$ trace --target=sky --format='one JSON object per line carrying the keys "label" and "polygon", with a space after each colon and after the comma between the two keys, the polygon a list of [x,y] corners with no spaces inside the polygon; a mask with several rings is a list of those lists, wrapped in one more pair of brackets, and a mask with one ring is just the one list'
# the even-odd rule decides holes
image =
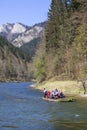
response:
{"label": "sky", "polygon": [[48,16],[48,12],[50,8],[51,2],[51,0],[0,0],[0,25],[8,23],[20,23],[30,26],[34,25],[34,24],[43,22],[47,20]]}

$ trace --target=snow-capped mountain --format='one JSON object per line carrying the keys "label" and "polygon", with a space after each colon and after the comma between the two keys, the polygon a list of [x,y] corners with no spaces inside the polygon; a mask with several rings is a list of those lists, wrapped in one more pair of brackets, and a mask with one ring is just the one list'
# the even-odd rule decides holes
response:
{"label": "snow-capped mountain", "polygon": [[15,34],[16,33],[22,33],[26,31],[26,28],[22,25],[18,23],[16,23],[15,25],[14,23],[13,29],[12,27],[11,33]]}
{"label": "snow-capped mountain", "polygon": [[46,23],[45,22],[43,23],[37,24],[31,27],[27,26],[23,24],[19,23],[12,24],[8,23],[1,25],[0,26],[0,35],[5,36],[8,40],[10,42],[15,46],[18,47],[20,47],[25,44],[36,38],[40,37],[41,32],[44,30],[45,26],[42,25]]}

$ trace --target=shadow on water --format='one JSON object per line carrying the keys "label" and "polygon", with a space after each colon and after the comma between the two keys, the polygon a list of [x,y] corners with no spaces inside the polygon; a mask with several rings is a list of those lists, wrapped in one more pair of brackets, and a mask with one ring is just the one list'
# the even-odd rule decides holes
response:
{"label": "shadow on water", "polygon": [[53,124],[56,130],[86,130],[87,128],[87,123],[85,122],[86,123],[82,122],[79,122],[73,123],[73,121],[71,122],[67,121],[69,122],[57,122],[59,121],[56,122]]}
{"label": "shadow on water", "polygon": [[87,119],[87,100],[85,99],[78,99],[76,102],[70,103],[49,102],[42,99],[43,93],[29,86],[33,83],[25,82],[27,83],[0,83],[0,130],[84,130],[82,129],[87,130],[87,123],[86,125]]}
{"label": "shadow on water", "polygon": [[19,128],[16,126],[6,125],[2,125],[2,128],[11,129]]}
{"label": "shadow on water", "polygon": [[57,106],[55,106],[56,112],[55,114],[53,109],[52,112],[52,116],[51,120],[49,120],[53,125],[55,129],[56,130],[87,130],[87,100],[86,98],[84,99],[77,98],[76,100],[78,101],[74,102],[71,102],[73,103],[67,102],[68,103],[63,102],[58,104],[58,109]]}

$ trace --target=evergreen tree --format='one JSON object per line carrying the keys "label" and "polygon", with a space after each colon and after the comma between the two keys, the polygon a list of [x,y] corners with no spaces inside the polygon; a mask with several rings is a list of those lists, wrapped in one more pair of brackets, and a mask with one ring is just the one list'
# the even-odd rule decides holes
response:
{"label": "evergreen tree", "polygon": [[[87,30],[85,24],[87,21],[87,17],[85,17],[85,21],[83,25],[82,23],[82,19],[87,13],[86,14],[87,7],[86,9],[87,1],[85,0],[52,0],[51,6],[48,15],[48,21],[46,29],[46,53],[47,69],[46,71],[49,76],[48,77],[65,74],[65,75],[69,76],[69,78],[75,79],[78,75],[79,68],[77,70],[79,62],[80,64],[84,62],[85,62],[81,70],[82,71],[83,71],[85,75],[86,71],[86,67],[84,66],[87,66],[87,56],[86,33],[87,35],[86,30]],[[75,48],[73,47],[73,43],[75,44]],[[77,56],[77,55],[79,55],[79,60]],[[83,60],[84,58],[85,60],[85,61]],[[83,15],[80,15],[81,14]]]}
{"label": "evergreen tree", "polygon": [[[46,49],[47,55],[52,55],[50,56],[52,57],[48,56],[49,57],[48,60],[49,61],[55,65],[53,67],[52,65],[52,70],[50,71],[54,72],[51,74],[56,75],[57,75],[61,73],[62,71],[62,74],[64,70],[62,69],[64,61],[63,55],[64,55],[66,45],[65,42],[67,39],[67,35],[64,33],[66,33],[67,25],[68,25],[66,21],[68,16],[68,4],[67,2],[69,1],[64,0],[66,1],[58,0],[52,0],[51,7],[50,11],[49,9],[48,17],[48,21],[46,31]],[[66,41],[67,45],[69,43]],[[49,68],[49,65],[46,67]]]}
{"label": "evergreen tree", "polygon": [[62,39],[61,36],[62,31],[64,23],[64,5],[62,1],[60,0],[52,0],[51,7],[50,11],[49,9],[48,17],[48,21],[46,31],[46,49],[47,51],[51,49],[51,48],[57,50],[55,49],[60,48],[60,40]]}

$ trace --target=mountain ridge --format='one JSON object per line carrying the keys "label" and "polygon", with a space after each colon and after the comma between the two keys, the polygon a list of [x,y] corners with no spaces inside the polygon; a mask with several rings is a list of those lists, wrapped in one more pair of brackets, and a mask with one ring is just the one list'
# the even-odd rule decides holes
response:
{"label": "mountain ridge", "polygon": [[39,23],[32,26],[25,25],[19,22],[20,23],[8,23],[0,25],[0,35],[6,37],[8,40],[10,42],[15,46],[20,48],[21,46],[27,43],[28,43],[33,40],[39,37],[40,37],[40,35],[44,30],[46,26],[46,22]]}

